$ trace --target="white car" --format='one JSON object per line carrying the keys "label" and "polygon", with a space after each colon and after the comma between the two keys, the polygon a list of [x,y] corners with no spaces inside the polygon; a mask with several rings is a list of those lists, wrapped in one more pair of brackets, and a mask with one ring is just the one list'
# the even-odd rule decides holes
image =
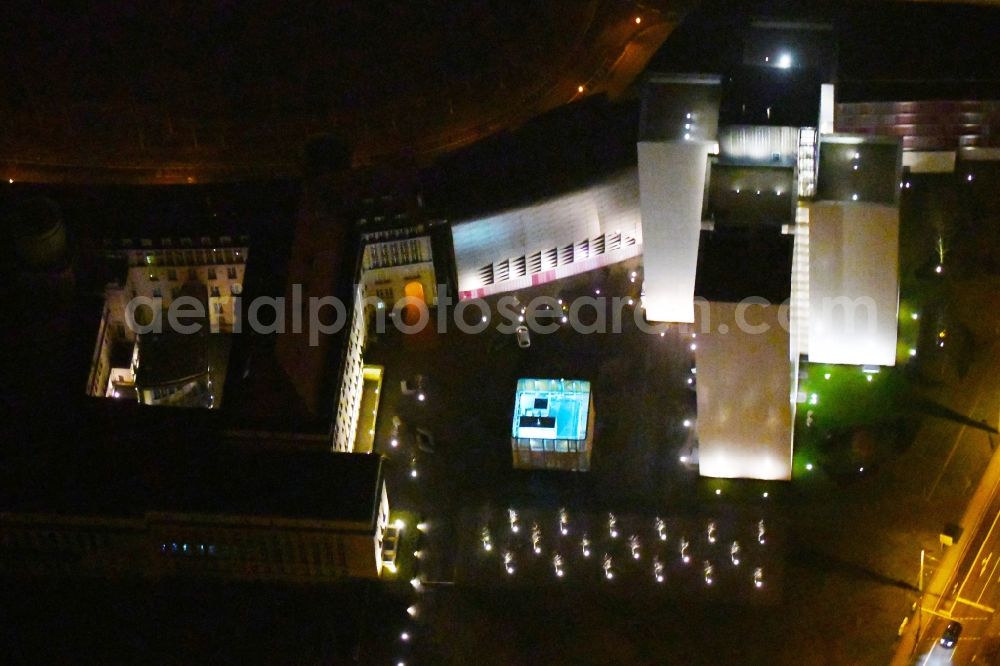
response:
{"label": "white car", "polygon": [[526,326],[522,325],[516,328],[515,331],[517,342],[520,348],[525,349],[530,347],[531,343],[529,330]]}

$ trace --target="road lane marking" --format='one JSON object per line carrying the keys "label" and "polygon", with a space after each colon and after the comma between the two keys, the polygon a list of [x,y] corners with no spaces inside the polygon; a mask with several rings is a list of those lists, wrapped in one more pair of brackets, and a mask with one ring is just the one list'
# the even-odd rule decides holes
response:
{"label": "road lane marking", "polygon": [[[984,548],[989,541],[991,535],[1000,517],[1000,511],[998,511],[982,543],[976,555],[976,560],[979,560]],[[958,590],[956,595],[960,596],[965,584],[972,572],[971,566]],[[991,497],[987,506],[987,511],[992,504],[994,498]],[[953,611],[957,601],[952,603],[951,611]]]}
{"label": "road lane marking", "polygon": [[981,563],[980,574],[980,578],[985,572],[985,570],[989,563],[992,557],[993,553],[992,554],[992,550],[987,557],[982,559]]}
{"label": "road lane marking", "polygon": [[939,611],[923,607],[922,606],[921,610],[935,616],[941,617],[949,620],[954,619],[951,613],[947,611]]}
{"label": "road lane marking", "polygon": [[984,583],[982,589],[976,599],[977,603],[981,601],[983,596],[988,589],[989,583],[992,579],[995,572],[997,571],[998,565],[1000,565],[1000,558],[998,558],[990,572],[988,579]]}
{"label": "road lane marking", "polygon": [[991,613],[995,613],[997,611],[995,609],[980,603],[958,596],[955,603],[962,603],[971,607]]}

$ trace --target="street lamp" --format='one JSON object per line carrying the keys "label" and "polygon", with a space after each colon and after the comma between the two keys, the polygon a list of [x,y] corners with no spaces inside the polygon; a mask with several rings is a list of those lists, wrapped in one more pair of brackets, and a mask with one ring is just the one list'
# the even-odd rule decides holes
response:
{"label": "street lamp", "polygon": [[920,567],[918,583],[918,590],[921,595],[923,595],[924,577],[925,555],[925,549],[921,549],[920,556]]}
{"label": "street lamp", "polygon": [[665,523],[661,518],[657,517],[654,524],[659,538],[662,541],[666,541],[667,537]]}

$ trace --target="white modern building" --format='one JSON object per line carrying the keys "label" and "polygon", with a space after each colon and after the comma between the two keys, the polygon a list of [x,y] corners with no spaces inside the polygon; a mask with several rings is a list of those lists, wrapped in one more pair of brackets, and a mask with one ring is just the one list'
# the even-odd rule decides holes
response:
{"label": "white modern building", "polygon": [[[732,478],[790,479],[799,361],[859,365],[894,365],[897,340],[899,204],[903,158],[899,138],[834,133],[836,47],[828,24],[759,21],[751,24],[755,39],[744,51],[744,64],[725,78],[713,75],[650,75],[645,83],[640,114],[636,166],[592,186],[525,207],[453,224],[460,298],[478,297],[535,285],[642,254],[645,316],[650,321],[702,324],[709,314],[713,326],[697,344],[699,461],[702,475]],[[763,314],[767,331],[750,333],[736,324],[741,297],[777,295]],[[769,265],[746,257],[758,249],[776,259]]]}
{"label": "white modern building", "polygon": [[460,298],[481,297],[528,287],[613,264],[640,255],[643,240],[639,206],[639,182],[634,168],[617,173],[589,187],[529,205],[481,217],[459,220],[451,224]]}
{"label": "white modern building", "polygon": [[790,480],[792,471],[793,430],[798,356],[792,351],[787,324],[789,307],[784,304],[753,305],[705,301],[696,308],[698,337],[696,350],[699,462],[700,475],[714,477]]}
{"label": "white modern building", "polygon": [[705,198],[709,155],[717,152],[718,108],[721,80],[717,77],[674,77],[654,76],[647,82],[638,146],[638,162],[641,216],[644,243],[645,311],[648,320],[664,322],[694,322],[693,304],[699,243]]}

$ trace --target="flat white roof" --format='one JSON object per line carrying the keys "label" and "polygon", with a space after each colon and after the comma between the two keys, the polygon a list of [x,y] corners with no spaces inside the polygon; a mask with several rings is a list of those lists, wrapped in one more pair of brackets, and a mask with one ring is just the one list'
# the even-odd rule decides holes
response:
{"label": "flat white roof", "polygon": [[899,211],[895,206],[863,202],[818,202],[810,205],[809,226],[809,358],[810,362],[858,365],[895,365],[896,354],[899,279],[898,262]]}
{"label": "flat white roof", "polygon": [[644,261],[645,313],[648,320],[667,322],[694,322],[693,303],[708,154],[715,144],[702,141],[681,141],[677,142],[638,142],[640,207],[641,211]]}
{"label": "flat white roof", "polygon": [[790,480],[792,469],[793,417],[793,381],[795,366],[790,356],[787,305],[741,305],[730,303],[698,302],[696,327],[697,407],[697,431],[699,443],[699,471],[702,476],[775,480]]}

